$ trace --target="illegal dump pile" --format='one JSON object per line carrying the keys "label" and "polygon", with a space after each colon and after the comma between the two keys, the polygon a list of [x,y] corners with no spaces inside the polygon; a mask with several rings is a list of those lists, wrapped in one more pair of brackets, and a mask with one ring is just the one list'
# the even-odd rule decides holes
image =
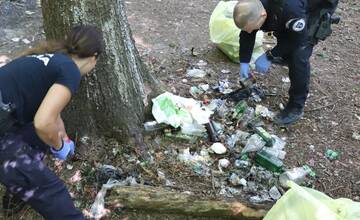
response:
{"label": "illegal dump pile", "polygon": [[[189,167],[196,176],[212,178],[212,188],[216,194],[226,197],[236,197],[241,195],[241,199],[246,199],[252,203],[258,203],[271,202],[279,199],[287,187],[287,180],[291,180],[299,184],[311,185],[315,174],[308,165],[287,169],[283,166],[283,161],[286,155],[286,140],[272,133],[272,121],[275,114],[259,104],[265,96],[256,86],[247,91],[243,90],[233,91],[226,80],[214,85],[203,84],[191,87],[189,93],[200,101],[190,98],[181,97],[167,92],[153,99],[153,107],[152,111],[155,121],[151,121],[144,124],[145,130],[150,133],[154,131],[162,131],[165,137],[173,142],[178,141],[190,143],[184,148],[179,144],[177,151],[172,151],[170,156]],[[188,77],[205,77],[204,70],[194,68],[188,71]],[[172,185],[172,181],[168,180],[162,172],[158,173],[165,181],[167,185]],[[205,66],[204,61],[200,61],[197,66]],[[220,98],[207,99],[211,96]]]}

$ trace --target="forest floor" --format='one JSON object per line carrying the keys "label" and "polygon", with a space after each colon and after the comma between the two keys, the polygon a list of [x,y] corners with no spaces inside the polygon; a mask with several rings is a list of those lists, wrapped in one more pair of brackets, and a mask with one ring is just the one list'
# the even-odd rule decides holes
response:
{"label": "forest floor", "polygon": [[[325,42],[321,42],[315,47],[311,60],[312,69],[310,91],[305,108],[305,115],[300,121],[284,129],[270,123],[266,123],[266,129],[287,141],[285,149],[287,153],[284,162],[286,169],[306,165],[310,166],[316,174],[310,183],[312,187],[334,198],[346,197],[360,202],[360,141],[355,136],[360,133],[360,17],[360,2],[344,0],[339,3],[337,13],[342,19],[340,25],[334,25],[334,33]],[[170,92],[185,97],[190,97],[189,88],[203,83],[213,85],[220,80],[228,79],[231,85],[237,87],[239,69],[238,64],[231,62],[209,39],[209,18],[218,1],[214,0],[193,0],[187,1],[165,0],[126,0],[128,18],[136,45],[149,70],[168,87]],[[62,165],[64,171],[60,175],[68,183],[70,190],[75,196],[77,206],[88,209],[93,201],[99,188],[93,175],[94,167],[100,164],[108,164],[117,167],[151,185],[166,187],[163,179],[159,178],[159,170],[172,184],[169,188],[179,191],[190,191],[202,197],[221,198],[220,189],[212,186],[214,179],[210,176],[197,176],[191,168],[172,158],[179,149],[190,148],[195,151],[212,144],[207,141],[197,142],[197,146],[184,142],[163,141],[162,135],[158,133],[147,137],[149,150],[154,157],[154,163],[150,166],[139,166],[130,147],[120,146],[113,140],[94,140],[86,144],[92,156],[83,155],[79,160]],[[0,0],[0,55],[14,57],[15,53],[44,38],[42,26],[41,8],[36,0],[14,1]],[[260,103],[275,112],[279,110],[279,103],[286,103],[289,84],[282,80],[288,76],[286,68],[274,66],[269,74],[258,79],[264,89],[277,91],[277,95],[268,97]],[[204,68],[208,74],[205,78],[195,80],[185,76],[189,68],[196,67],[201,59],[207,63]],[[335,150],[339,155],[336,160],[329,160],[324,154],[327,149]],[[72,184],[69,179],[77,170],[81,171],[82,181]],[[216,161],[222,157],[215,157],[211,166],[217,170]],[[28,219],[28,215],[25,211],[18,219]],[[215,93],[210,93],[207,98],[217,98]],[[230,74],[224,74],[221,70],[229,70]],[[235,158],[228,158],[232,163]]]}

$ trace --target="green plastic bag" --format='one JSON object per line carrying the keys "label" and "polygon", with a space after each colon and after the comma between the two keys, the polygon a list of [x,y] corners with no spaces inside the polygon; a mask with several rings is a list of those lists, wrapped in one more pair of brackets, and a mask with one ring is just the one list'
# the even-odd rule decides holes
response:
{"label": "green plastic bag", "polygon": [[[224,53],[234,62],[239,62],[239,39],[240,29],[236,27],[236,26],[233,20],[233,10],[237,2],[238,1],[231,1],[223,2],[225,1],[220,1],[214,10],[211,16],[209,24],[210,38],[212,42],[216,44],[219,49]],[[265,52],[262,48],[263,31],[258,31],[254,48],[252,59],[253,64],[255,59]]]}
{"label": "green plastic bag", "polygon": [[265,217],[264,220],[360,220],[360,203],[351,201],[353,200],[343,198],[337,199],[332,199],[323,193],[310,188],[302,187],[293,182],[288,182],[291,189],[286,192],[283,197],[279,200],[275,204]]}

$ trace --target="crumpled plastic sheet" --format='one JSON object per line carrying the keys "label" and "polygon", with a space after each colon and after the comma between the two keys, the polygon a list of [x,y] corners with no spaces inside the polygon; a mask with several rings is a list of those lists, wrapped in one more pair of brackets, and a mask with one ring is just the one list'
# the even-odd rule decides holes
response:
{"label": "crumpled plastic sheet", "polygon": [[115,187],[121,186],[136,185],[136,181],[134,177],[128,177],[127,179],[123,181],[119,181],[114,179],[109,179],[107,183],[103,185],[101,189],[98,193],[93,204],[92,205],[90,211],[90,218],[99,219],[103,218],[103,217],[110,211],[105,208],[104,204],[105,202],[105,198],[107,191],[108,190]]}
{"label": "crumpled plastic sheet", "polygon": [[209,123],[209,118],[214,113],[205,107],[201,107],[201,103],[191,98],[186,98],[178,96],[168,92],[165,92],[152,100],[153,102],[152,113],[154,117],[158,123],[164,123],[170,125],[175,128],[181,127],[182,133],[190,135],[198,135],[202,133],[207,132],[203,125]]}

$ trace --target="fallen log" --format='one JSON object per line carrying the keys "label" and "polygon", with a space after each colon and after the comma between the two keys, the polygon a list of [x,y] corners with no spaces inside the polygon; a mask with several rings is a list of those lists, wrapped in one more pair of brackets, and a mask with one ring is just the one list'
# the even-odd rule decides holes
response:
{"label": "fallen log", "polygon": [[256,206],[250,207],[241,202],[233,201],[224,201],[202,200],[186,193],[175,192],[160,188],[145,186],[122,186],[113,188],[106,199],[108,204],[117,204],[129,209],[139,210],[152,212],[174,214],[202,217],[219,217],[228,219],[251,220],[256,220],[261,219],[266,215],[268,208],[261,206]]}

